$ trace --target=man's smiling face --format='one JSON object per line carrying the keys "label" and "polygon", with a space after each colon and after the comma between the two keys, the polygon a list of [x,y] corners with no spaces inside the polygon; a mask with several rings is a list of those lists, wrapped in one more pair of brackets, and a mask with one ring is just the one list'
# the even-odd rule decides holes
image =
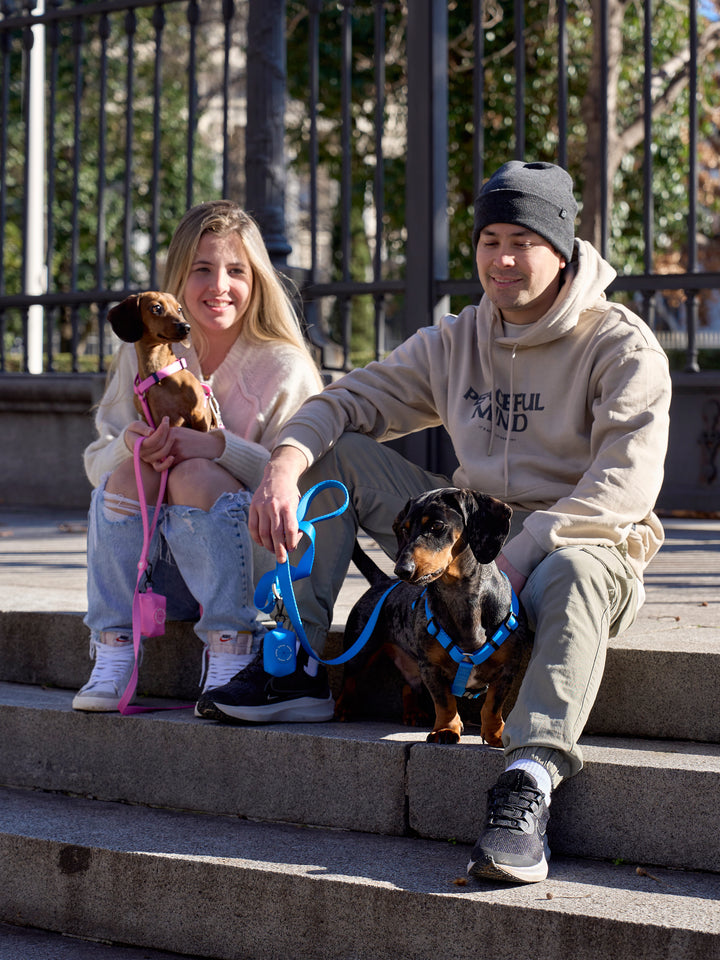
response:
{"label": "man's smiling face", "polygon": [[560,283],[560,272],[566,265],[566,259],[556,251],[549,242],[535,232],[516,224],[496,223],[481,229],[476,254],[476,260],[479,278],[488,297],[500,311],[505,321],[518,324],[534,323],[549,310],[558,295]]}

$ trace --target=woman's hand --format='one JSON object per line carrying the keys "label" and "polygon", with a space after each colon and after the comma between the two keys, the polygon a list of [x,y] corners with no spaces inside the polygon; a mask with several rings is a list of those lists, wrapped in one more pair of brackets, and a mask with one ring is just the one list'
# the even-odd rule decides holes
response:
{"label": "woman's hand", "polygon": [[298,480],[308,465],[305,456],[294,447],[284,446],[276,449],[266,467],[263,479],[255,493],[249,510],[248,525],[250,533],[256,542],[275,554],[277,561],[284,564],[288,552],[296,548],[301,538],[297,520],[297,509],[300,498]]}
{"label": "woman's hand", "polygon": [[129,449],[133,449],[138,436],[144,437],[140,450],[140,459],[160,472],[186,460],[199,458],[212,460],[221,455],[224,449],[224,436],[222,431],[202,432],[185,427],[169,427],[169,419],[165,416],[158,427],[154,430],[143,421],[135,421],[128,426],[125,435],[125,441]]}

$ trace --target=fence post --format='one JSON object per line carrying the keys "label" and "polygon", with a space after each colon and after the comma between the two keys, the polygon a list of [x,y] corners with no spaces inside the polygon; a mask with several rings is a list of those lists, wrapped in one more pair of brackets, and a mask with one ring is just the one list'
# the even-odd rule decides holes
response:
{"label": "fence post", "polygon": [[[406,285],[403,336],[410,336],[419,326],[432,324],[437,317],[448,311],[446,301],[437,297],[436,281],[448,278],[447,158],[448,152],[448,58],[447,49],[448,7],[445,0],[413,0],[408,6],[407,50],[408,108],[406,195]],[[406,438],[397,445],[406,457],[432,469],[437,463],[437,431],[426,431]]]}
{"label": "fence post", "polygon": [[259,223],[273,265],[282,266],[291,250],[286,235],[285,208],[285,192],[286,180],[284,147],[286,84],[286,0],[250,0],[248,18],[247,69],[247,113],[245,170],[246,176],[246,207]]}

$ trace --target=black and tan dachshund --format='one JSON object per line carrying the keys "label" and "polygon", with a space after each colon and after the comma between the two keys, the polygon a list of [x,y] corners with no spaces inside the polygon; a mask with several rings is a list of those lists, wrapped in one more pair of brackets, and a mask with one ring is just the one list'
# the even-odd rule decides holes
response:
{"label": "black and tan dachshund", "polygon": [[[138,363],[138,377],[141,384],[148,382],[145,397],[154,425],[159,425],[164,416],[168,416],[171,426],[185,426],[205,432],[220,425],[213,405],[199,380],[174,355],[170,344],[188,340],[191,328],[184,317],[179,303],[172,295],[162,292],[148,291],[128,297],[108,312],[108,319],[115,334],[123,341],[135,344]],[[136,391],[135,404],[140,413],[147,415]]]}
{"label": "black and tan dachshund", "polygon": [[[476,696],[488,688],[481,711],[481,736],[491,746],[502,746],[503,705],[519,673],[525,668],[532,640],[522,609],[516,601],[517,618],[510,617],[512,592],[509,582],[494,563],[508,534],[512,510],[501,501],[468,489],[444,488],[428,492],[408,502],[393,524],[398,543],[395,572],[400,580],[385,599],[376,624],[363,650],[345,666],[343,686],[336,707],[336,719],[348,720],[357,715],[357,678],[381,652],[390,656],[406,680],[403,698],[403,723],[417,726],[419,718],[416,706],[424,682],[435,706],[435,722],[427,741],[439,743],[458,743],[463,729],[452,688],[459,666],[435,636],[439,628],[445,641],[452,640],[457,654],[478,655],[489,638],[504,638],[483,662],[466,669],[465,695]],[[353,560],[372,585],[351,610],[347,623],[344,645],[347,650],[364,629],[380,597],[394,582],[366,555],[356,550]],[[508,618],[513,630],[502,630]]]}

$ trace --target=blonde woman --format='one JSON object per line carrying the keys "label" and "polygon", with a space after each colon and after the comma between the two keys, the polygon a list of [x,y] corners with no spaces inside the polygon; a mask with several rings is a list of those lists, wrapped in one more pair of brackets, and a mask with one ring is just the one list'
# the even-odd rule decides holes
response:
{"label": "blonde woman", "polygon": [[306,398],[323,386],[285,289],[272,265],[256,222],[233,202],[224,200],[202,203],[185,213],[168,248],[163,289],[176,296],[192,329],[192,346],[174,345],[175,353],[185,357],[190,370],[211,387],[225,427],[205,434],[183,427],[170,428],[165,419],[155,430],[139,419],[133,403],[133,382],[138,370],[134,345],[122,343],[96,416],[98,438],[84,451],[85,470],[93,486],[88,535],[88,624],[94,665],[90,679],[74,697],[73,708],[86,711],[115,711],[133,670],[132,604],[143,537],[142,523],[132,453],[137,436],[145,437],[140,451],[142,480],[148,504],[156,504],[162,470],[168,469],[166,495],[149,555],[154,591],[167,597],[167,618],[196,620],[195,629],[205,646],[204,690],[223,684],[251,660],[262,636],[253,602],[252,546],[247,527],[247,510],[279,430]]}

